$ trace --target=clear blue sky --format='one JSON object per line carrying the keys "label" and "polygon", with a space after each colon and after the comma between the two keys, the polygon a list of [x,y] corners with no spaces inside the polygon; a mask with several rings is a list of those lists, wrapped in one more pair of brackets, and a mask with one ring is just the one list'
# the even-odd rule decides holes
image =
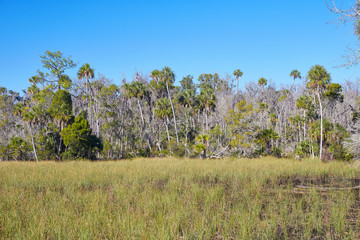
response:
{"label": "clear blue sky", "polygon": [[[118,84],[124,76],[130,81],[136,69],[147,74],[154,69],[170,66],[175,73],[178,81],[185,75],[190,74],[197,78],[202,73],[232,74],[233,70],[240,68],[244,73],[243,82],[256,81],[262,76],[276,83],[277,88],[292,83],[289,74],[292,69],[297,69],[305,76],[310,67],[316,64],[324,65],[332,75],[334,82],[344,83],[347,79],[353,81],[357,80],[357,71],[335,68],[338,59],[346,53],[346,47],[356,41],[351,26],[328,24],[336,18],[327,8],[324,0],[282,1],[255,0],[191,1],[185,0],[177,1],[36,1],[0,0],[0,86],[19,91],[29,86],[28,80],[41,66],[39,55],[48,50],[55,51],[60,50],[66,55],[72,55],[73,59],[81,65],[88,62],[97,72],[103,74]],[[355,1],[337,0],[347,9]],[[69,72],[70,77],[76,77],[76,71]]]}

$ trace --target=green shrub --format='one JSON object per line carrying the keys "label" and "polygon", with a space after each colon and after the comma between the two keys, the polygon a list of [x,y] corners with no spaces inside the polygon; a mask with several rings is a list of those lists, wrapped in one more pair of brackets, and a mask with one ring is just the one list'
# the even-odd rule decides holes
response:
{"label": "green shrub", "polygon": [[173,156],[179,157],[183,157],[185,154],[185,147],[183,143],[177,143],[176,140],[172,139],[171,139],[169,143],[167,145],[167,149],[171,154]]}
{"label": "green shrub", "polygon": [[29,143],[28,143],[23,139],[19,137],[12,137],[9,144],[8,143],[7,149],[9,160],[30,160],[32,151],[32,149]]}
{"label": "green shrub", "polygon": [[92,130],[88,122],[85,118],[84,113],[83,113],[76,117],[74,123],[68,126],[61,131],[61,135],[63,139],[64,144],[67,148],[63,156],[67,158],[71,158],[75,159],[79,158],[96,159],[96,153],[99,153],[103,148],[100,139],[95,136],[91,134]]}
{"label": "green shrub", "polygon": [[308,140],[300,142],[296,147],[295,152],[296,156],[297,155],[300,157],[305,157],[310,155],[310,150],[311,148],[309,140]]}

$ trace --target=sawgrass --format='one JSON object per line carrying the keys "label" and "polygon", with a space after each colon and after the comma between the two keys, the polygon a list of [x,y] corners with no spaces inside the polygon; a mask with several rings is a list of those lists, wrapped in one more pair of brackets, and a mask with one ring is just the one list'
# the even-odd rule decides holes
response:
{"label": "sawgrass", "polygon": [[[84,161],[56,162],[0,162],[0,239],[7,239],[323,239],[329,238],[360,239],[360,196],[358,190],[337,190],[332,187],[352,187],[359,183],[360,170],[341,162],[323,163],[316,159],[305,159],[301,162],[291,159],[262,158],[256,159],[233,159],[211,160],[164,158],[160,159],[139,159],[120,161],[94,162]],[[310,189],[303,189],[298,185],[317,186]],[[319,185],[332,188],[324,190]]]}

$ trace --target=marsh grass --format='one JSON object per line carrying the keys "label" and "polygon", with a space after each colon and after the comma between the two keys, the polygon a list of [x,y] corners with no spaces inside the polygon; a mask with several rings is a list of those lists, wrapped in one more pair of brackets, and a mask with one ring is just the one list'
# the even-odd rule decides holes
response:
{"label": "marsh grass", "polygon": [[360,170],[352,168],[345,163],[338,162],[322,163],[317,160],[306,159],[301,162],[289,159],[262,158],[258,159],[220,160],[202,160],[166,158],[162,159],[141,159],[107,162],[74,161],[61,163],[49,162],[32,163],[28,162],[4,162],[0,164],[0,239],[7,239],[331,239],[360,239],[360,196],[358,190],[334,190],[320,191],[316,188],[304,190],[297,190],[297,185],[316,186],[354,186],[360,177]]}

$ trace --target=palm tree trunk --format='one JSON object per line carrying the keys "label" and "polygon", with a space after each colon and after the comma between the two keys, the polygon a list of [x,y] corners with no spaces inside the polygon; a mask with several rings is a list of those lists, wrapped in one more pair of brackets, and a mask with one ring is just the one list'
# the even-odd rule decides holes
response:
{"label": "palm tree trunk", "polygon": [[205,119],[206,129],[206,133],[207,135],[209,131],[208,122],[207,110],[203,111],[205,112]]}
{"label": "palm tree trunk", "polygon": [[239,77],[237,77],[237,94],[239,90]]}
{"label": "palm tree trunk", "polygon": [[320,95],[319,91],[317,91],[317,95],[320,107],[320,114],[321,122],[320,122],[321,124],[320,129],[321,127],[320,134],[320,144],[319,155],[320,159],[322,159],[322,155],[323,139],[323,112],[322,105],[320,97]]}
{"label": "palm tree trunk", "polygon": [[169,88],[168,83],[166,80],[166,85],[169,99],[171,104],[173,115],[175,128],[175,132],[177,140],[177,143],[179,143],[179,139],[178,135],[177,126],[175,113],[172,101],[172,97],[171,99]]}

